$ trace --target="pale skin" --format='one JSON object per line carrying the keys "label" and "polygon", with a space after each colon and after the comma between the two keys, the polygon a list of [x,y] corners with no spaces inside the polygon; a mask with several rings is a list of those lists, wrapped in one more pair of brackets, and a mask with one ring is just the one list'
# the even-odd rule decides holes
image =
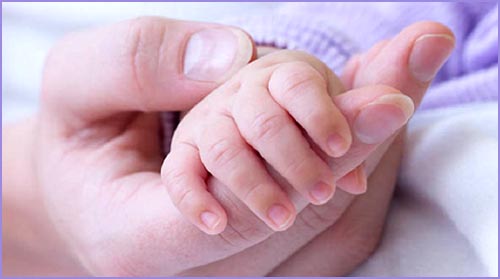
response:
{"label": "pale skin", "polygon": [[[289,51],[276,51],[248,65],[192,109],[181,122],[174,136],[171,149],[162,167],[162,177],[174,204],[190,221],[209,234],[216,234],[223,231],[227,222],[225,210],[207,190],[205,181],[209,173],[229,187],[232,193],[274,231],[287,230],[293,223],[297,206],[306,202],[318,205],[325,204],[333,197],[337,180],[341,189],[353,195],[366,191],[366,179],[363,166],[358,168],[341,180],[344,175],[328,165],[344,164],[339,162],[352,144],[351,129],[355,135],[354,148],[363,149],[370,145],[380,143],[402,127],[413,113],[414,106],[411,99],[396,89],[385,86],[369,86],[343,93],[342,83],[322,62],[304,53]],[[396,126],[373,132],[370,126],[374,119],[381,121],[391,118]],[[367,151],[349,157],[351,161],[366,157]],[[290,199],[298,194],[303,197],[300,201],[295,197],[295,206]],[[292,187],[283,188],[279,185],[284,183]],[[279,176],[274,180],[270,171]],[[302,133],[300,127],[307,133]]]}
{"label": "pale skin", "polygon": [[[303,204],[298,206],[295,224],[283,233],[275,234],[219,181],[211,176],[206,182],[228,213],[228,229],[216,236],[209,236],[188,222],[171,203],[160,175],[162,160],[157,111],[187,111],[231,76],[210,81],[199,82],[180,77],[177,63],[154,63],[155,57],[177,62],[184,38],[201,28],[210,28],[214,25],[157,19],[140,19],[134,21],[82,32],[68,37],[55,48],[46,65],[41,109],[35,118],[4,128],[3,149],[3,267],[4,275],[201,275],[266,275],[342,275],[350,271],[366,258],[375,246],[381,229],[394,184],[399,154],[397,142],[384,157],[389,141],[356,149],[354,141],[350,150],[339,159],[337,169],[346,174],[366,160],[369,188],[377,189],[357,198],[338,190],[333,199],[321,206]],[[347,90],[375,84],[385,84],[409,96],[417,106],[431,79],[423,80],[410,69],[408,56],[419,37],[430,34],[453,36],[448,29],[436,23],[420,23],[407,29],[384,45],[354,60],[342,79]],[[453,42],[438,40],[429,45],[426,55],[452,51]],[[353,156],[359,151],[365,151],[364,158]],[[139,59],[130,65],[129,56]],[[232,74],[244,65],[235,65]],[[341,103],[335,103],[342,112]],[[336,252],[330,253],[332,244]]]}

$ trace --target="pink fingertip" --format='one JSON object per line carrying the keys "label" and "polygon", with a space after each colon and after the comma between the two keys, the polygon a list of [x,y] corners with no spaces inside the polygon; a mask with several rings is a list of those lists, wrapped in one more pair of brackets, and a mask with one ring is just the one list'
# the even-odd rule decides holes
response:
{"label": "pink fingertip", "polygon": [[211,230],[215,229],[220,222],[221,220],[221,218],[217,215],[216,214],[209,211],[205,211],[200,214],[200,218],[203,224],[205,225],[207,229]]}
{"label": "pink fingertip", "polygon": [[280,230],[286,228],[289,224],[292,219],[292,216],[290,212],[287,208],[282,205],[278,204],[274,204],[276,205],[271,206],[268,211],[268,216],[271,221],[275,224],[278,230]]}
{"label": "pink fingertip", "polygon": [[334,192],[334,191],[333,187],[325,183],[321,182],[320,182],[314,186],[310,191],[309,193],[311,197],[315,204],[323,204],[327,202],[333,196]]}
{"label": "pink fingertip", "polygon": [[329,154],[335,158],[340,157],[346,153],[349,147],[347,140],[344,138],[338,133],[334,133],[328,137],[327,143],[329,150]]}

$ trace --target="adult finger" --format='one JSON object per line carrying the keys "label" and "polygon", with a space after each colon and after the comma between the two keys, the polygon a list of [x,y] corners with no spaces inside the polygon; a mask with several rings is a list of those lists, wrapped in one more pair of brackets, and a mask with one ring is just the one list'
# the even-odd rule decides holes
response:
{"label": "adult finger", "polygon": [[[444,25],[434,22],[418,22],[406,28],[393,38],[375,45],[368,53],[355,58],[347,66],[342,78],[348,88],[352,86],[356,88],[369,85],[382,84],[396,88],[412,99],[415,109],[419,105],[429,85],[437,72],[451,53],[454,47],[454,37],[452,32]],[[351,170],[348,166],[353,166],[362,162],[361,156],[353,156],[349,154],[368,154],[374,150],[376,146],[368,146],[385,138],[389,139],[383,131],[389,129],[390,125],[386,125],[381,121],[377,121],[379,125],[365,125],[366,128],[372,127],[371,131],[360,132],[360,125],[352,129],[359,134],[354,141],[349,152],[342,158],[332,160],[331,164],[336,168],[339,174],[344,174]],[[377,131],[381,132],[378,137],[366,138],[367,132],[376,135]],[[370,119],[365,117],[366,123],[370,122]]]}
{"label": "adult finger", "polygon": [[364,164],[361,164],[353,170],[348,173],[337,181],[337,186],[347,192],[353,194],[360,194],[366,192],[367,188],[367,178]]}
{"label": "adult finger", "polygon": [[[418,22],[404,29],[390,41],[378,45],[375,51],[371,51],[371,55],[364,61],[360,60],[353,82],[354,88],[372,84],[383,84],[397,88],[412,98],[417,108],[420,103],[422,98],[427,88],[437,72],[442,66],[454,48],[455,42],[454,36],[450,29],[440,23],[427,21],[428,22]],[[345,74],[349,76],[349,71]]]}
{"label": "adult finger", "polygon": [[400,161],[403,143],[403,136],[399,135],[384,156],[381,162],[369,178],[368,182],[369,186],[368,192],[364,195],[357,197],[353,203],[335,224],[317,236],[310,242],[276,268],[268,275],[275,276],[344,276],[369,257],[376,247],[381,236],[382,229],[396,182],[398,168]]}
{"label": "adult finger", "polygon": [[[371,85],[351,90],[334,97],[334,101],[346,118],[352,128],[353,136],[353,142],[348,152],[343,156],[339,158],[329,158],[329,163],[336,179],[339,179],[352,171],[361,164],[382,144],[396,134],[398,130],[402,128],[413,114],[414,110],[414,105],[411,98],[391,87],[380,85]],[[363,173],[358,170],[354,172],[354,179],[341,180],[338,186],[351,193],[356,193],[363,192]],[[361,184],[355,185],[356,180]]]}
{"label": "adult finger", "polygon": [[91,30],[74,33],[65,37],[51,50],[45,66],[42,90],[42,100],[50,111],[63,116],[67,123],[76,125],[79,120],[90,121],[102,118],[121,111],[150,111],[183,110],[189,108],[194,104],[251,60],[254,54],[252,39],[240,29],[214,24],[181,21],[155,17],[142,17]]}

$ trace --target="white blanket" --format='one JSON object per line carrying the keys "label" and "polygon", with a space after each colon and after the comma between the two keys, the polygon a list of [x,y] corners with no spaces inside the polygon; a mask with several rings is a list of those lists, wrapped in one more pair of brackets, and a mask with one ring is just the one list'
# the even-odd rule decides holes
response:
{"label": "white blanket", "polygon": [[498,103],[489,103],[420,112],[410,122],[400,179],[381,245],[373,257],[353,274],[360,276],[498,276]]}

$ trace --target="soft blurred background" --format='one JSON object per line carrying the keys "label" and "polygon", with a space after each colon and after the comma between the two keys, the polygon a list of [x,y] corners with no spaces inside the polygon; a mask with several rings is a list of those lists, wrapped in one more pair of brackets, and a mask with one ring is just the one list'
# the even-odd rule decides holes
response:
{"label": "soft blurred background", "polygon": [[151,15],[190,20],[218,22],[225,18],[241,15],[260,14],[271,13],[281,3],[198,3],[194,2],[186,3],[87,3],[83,2],[75,3],[12,3],[2,3],[2,124],[14,121],[31,114],[36,110],[44,59],[52,45],[67,32],[141,16]]}
{"label": "soft blurred background", "polygon": [[[465,2],[455,3],[299,3],[287,11],[303,16],[308,21],[321,17],[325,20],[319,24],[330,23],[343,32],[356,30],[348,34],[357,45],[369,48],[375,38],[396,34],[403,27],[417,20],[430,19],[446,23],[455,33],[460,44],[441,73],[448,81],[432,86],[423,103],[428,108],[416,114],[410,122],[397,190],[387,222],[383,239],[377,252],[352,275],[364,276],[498,276],[498,22],[498,5],[491,1],[477,1],[482,3]],[[22,118],[36,111],[44,59],[54,42],[68,32],[145,15],[154,15],[180,19],[216,22],[251,15],[274,15],[270,18],[280,18],[274,14],[284,4],[278,3],[2,3],[2,125]],[[309,34],[297,34],[302,39],[307,40]],[[311,9],[320,15],[311,16]],[[470,26],[471,22],[477,22],[476,26]]]}

